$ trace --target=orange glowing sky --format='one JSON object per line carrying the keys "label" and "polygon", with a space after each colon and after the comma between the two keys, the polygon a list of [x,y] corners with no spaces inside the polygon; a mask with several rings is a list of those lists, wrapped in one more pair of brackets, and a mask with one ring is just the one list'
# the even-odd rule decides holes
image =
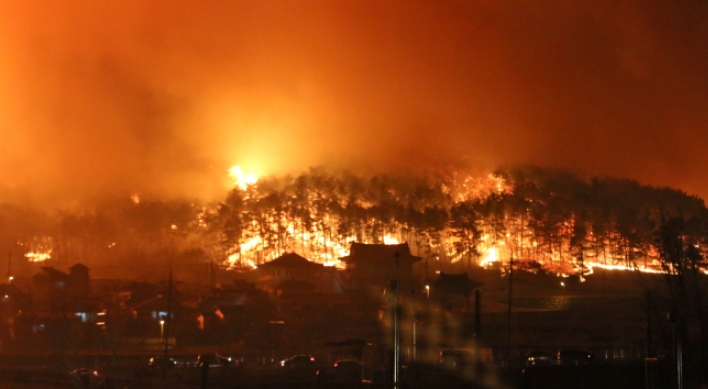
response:
{"label": "orange glowing sky", "polygon": [[708,198],[708,53],[708,4],[696,1],[658,2],[624,1],[401,1],[261,0],[245,1],[81,1],[25,0],[0,3],[0,198],[55,204],[110,191],[179,195],[220,196],[228,182],[227,168],[236,164],[260,174],[296,173],[317,164],[381,170],[461,165],[491,168],[501,164],[528,163],[580,170],[590,174],[636,178],[643,183],[674,186]]}

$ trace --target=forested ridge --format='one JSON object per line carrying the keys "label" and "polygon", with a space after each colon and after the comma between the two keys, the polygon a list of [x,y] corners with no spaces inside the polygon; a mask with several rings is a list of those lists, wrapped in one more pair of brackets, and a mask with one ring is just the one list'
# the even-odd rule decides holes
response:
{"label": "forested ridge", "polygon": [[379,243],[409,242],[412,252],[428,261],[429,270],[459,271],[473,265],[507,267],[510,260],[520,268],[568,274],[587,274],[595,266],[636,267],[647,270],[663,270],[656,244],[657,229],[663,220],[681,219],[681,235],[702,255],[698,265],[703,266],[708,216],[703,200],[675,189],[646,186],[633,180],[604,177],[587,179],[573,173],[530,166],[502,168],[489,175],[475,176],[456,171],[411,175],[382,174],[366,177],[349,172],[315,168],[296,176],[265,177],[245,187],[235,186],[220,203],[208,204],[195,200],[163,200],[124,196],[101,200],[82,210],[42,212],[5,203],[0,209],[0,243],[17,255],[48,254],[55,261],[84,262],[95,267],[212,262],[227,267],[256,266],[291,251],[317,262],[338,266],[338,258],[347,254],[350,242]]}

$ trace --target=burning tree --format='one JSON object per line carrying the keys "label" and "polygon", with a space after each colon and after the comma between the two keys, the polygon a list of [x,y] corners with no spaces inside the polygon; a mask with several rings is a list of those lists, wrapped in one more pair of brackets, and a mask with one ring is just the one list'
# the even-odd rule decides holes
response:
{"label": "burning tree", "polygon": [[[488,266],[498,262],[504,266],[513,260],[517,265],[533,268],[538,264],[546,270],[554,273],[586,275],[595,267],[633,269],[658,272],[663,271],[655,254],[651,225],[655,224],[657,204],[667,203],[696,210],[704,209],[703,201],[674,190],[647,187],[630,180],[601,179],[583,180],[572,174],[530,167],[501,170],[486,179],[460,178],[462,174],[438,175],[419,177],[380,175],[366,179],[347,172],[334,174],[318,167],[296,177],[261,180],[244,187],[236,187],[218,208],[214,222],[221,227],[222,240],[238,257],[240,263],[254,265],[265,262],[286,251],[295,251],[315,261],[332,265],[343,255],[352,241],[364,243],[393,243],[407,241],[417,255],[439,261],[437,266],[449,268],[466,256],[468,262]],[[698,250],[705,250],[702,242]]]}
{"label": "burning tree", "polygon": [[[234,187],[219,204],[203,204],[198,201],[141,199],[138,195],[102,201],[78,211],[65,211],[43,217],[44,222],[23,229],[21,236],[1,237],[2,241],[21,242],[24,254],[33,253],[37,242],[45,242],[43,252],[51,251],[53,260],[69,259],[87,263],[144,265],[146,260],[171,261],[189,251],[189,257],[228,266],[258,266],[286,252],[295,252],[311,260],[328,265],[342,265],[338,259],[347,255],[351,242],[370,243],[390,243],[407,242],[414,254],[428,259],[429,271],[456,271],[472,265],[508,268],[511,261],[517,267],[563,274],[588,275],[596,268],[664,272],[653,237],[653,227],[659,219],[658,204],[688,211],[700,220],[706,220],[706,210],[702,200],[673,189],[644,186],[635,181],[606,178],[584,179],[570,173],[532,167],[503,168],[490,175],[474,176],[460,171],[421,175],[376,175],[364,177],[352,173],[315,168],[296,176],[258,178],[234,169]],[[698,252],[705,254],[706,241],[696,242]],[[0,208],[0,217],[11,217],[10,208]]]}

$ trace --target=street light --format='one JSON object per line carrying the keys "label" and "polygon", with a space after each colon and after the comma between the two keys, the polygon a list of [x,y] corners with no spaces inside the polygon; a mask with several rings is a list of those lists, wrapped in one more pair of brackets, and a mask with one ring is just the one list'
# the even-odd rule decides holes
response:
{"label": "street light", "polygon": [[161,339],[164,340],[164,325],[165,321],[164,320],[160,320],[161,334]]}
{"label": "street light", "polygon": [[426,294],[427,298],[427,300],[429,300],[430,294],[430,287],[429,285],[425,285]]}

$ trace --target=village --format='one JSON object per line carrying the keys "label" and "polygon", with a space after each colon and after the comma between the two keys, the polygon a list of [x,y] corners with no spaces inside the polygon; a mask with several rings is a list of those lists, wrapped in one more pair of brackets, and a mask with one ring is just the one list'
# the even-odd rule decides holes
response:
{"label": "village", "polygon": [[[384,300],[380,298],[392,276],[398,275],[406,287],[419,288],[413,277],[413,265],[421,258],[412,256],[406,244],[392,246],[356,245],[353,254],[345,259],[352,267],[346,271],[312,262],[294,253],[287,253],[272,261],[247,271],[223,271],[218,280],[212,287],[185,283],[177,279],[164,279],[151,283],[127,280],[90,278],[90,268],[80,263],[73,265],[66,271],[45,265],[29,280],[15,279],[0,286],[2,294],[2,352],[57,352],[63,349],[96,349],[97,345],[105,352],[137,353],[150,354],[167,348],[184,350],[212,346],[245,354],[254,350],[278,355],[316,349],[327,342],[345,339],[364,338],[380,341],[382,318],[378,316]],[[395,267],[393,255],[400,251],[400,265]],[[377,266],[387,260],[391,266]]]}
{"label": "village", "polygon": [[[30,280],[13,280],[0,286],[2,317],[2,354],[67,354],[134,355],[147,357],[211,354],[225,355],[246,364],[274,364],[291,355],[315,355],[323,360],[356,359],[383,366],[389,363],[391,345],[392,279],[400,280],[398,296],[403,364],[418,361],[437,364],[441,350],[459,348],[473,351],[478,343],[487,362],[519,357],[523,352],[544,347],[553,351],[567,346],[603,348],[605,358],[639,358],[643,353],[645,321],[639,309],[642,293],[614,271],[611,279],[595,277],[583,284],[576,278],[518,272],[512,312],[509,308],[509,282],[498,270],[481,268],[460,274],[440,274],[429,280],[419,271],[425,265],[422,259],[411,254],[407,244],[384,245],[352,243],[350,255],[342,258],[345,270],[314,263],[292,252],[252,269],[223,271],[213,277],[215,283],[212,287],[185,282],[175,277],[149,283],[126,280],[90,278],[90,269],[81,263],[71,266],[67,272],[44,265]],[[588,305],[618,315],[616,321],[594,322],[585,309]],[[336,347],[348,343],[368,346],[365,357],[360,347]],[[475,327],[476,314],[480,317],[483,327]],[[590,287],[602,283],[605,291]],[[622,317],[614,307],[624,306]],[[614,287],[620,281],[624,282],[621,288]]]}

